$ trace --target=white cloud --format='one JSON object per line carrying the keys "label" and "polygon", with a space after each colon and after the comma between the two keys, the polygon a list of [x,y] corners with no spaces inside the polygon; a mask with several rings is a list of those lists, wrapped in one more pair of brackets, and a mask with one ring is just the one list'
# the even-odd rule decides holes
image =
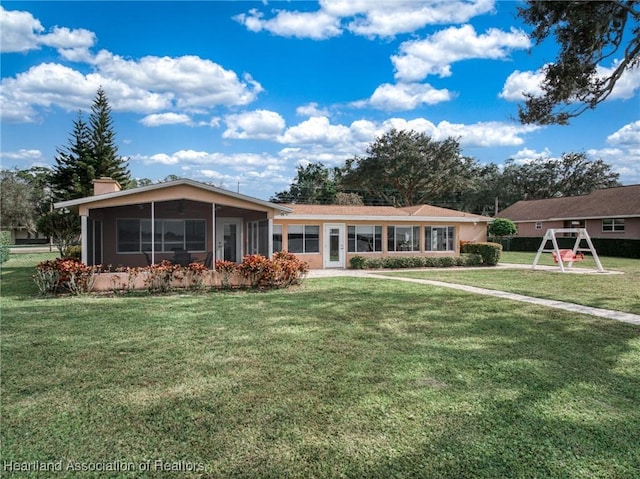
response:
{"label": "white cloud", "polygon": [[506,100],[518,102],[525,100],[525,94],[529,94],[538,97],[542,96],[544,92],[541,87],[544,75],[541,69],[535,72],[527,71],[523,72],[516,70],[507,78],[501,92],[498,96]]}
{"label": "white cloud", "polygon": [[260,110],[225,116],[225,121],[227,125],[227,129],[223,134],[223,138],[238,139],[273,139],[277,137],[285,127],[285,120],[281,115],[272,111]]}
{"label": "white cloud", "polygon": [[140,122],[144,125],[150,127],[154,127],[166,125],[184,124],[189,126],[193,125],[191,118],[185,114],[180,114],[169,112],[168,113],[154,114],[149,115],[141,119]]}
{"label": "white cloud", "polygon": [[620,145],[633,146],[640,149],[640,120],[626,125],[617,131],[607,137],[607,143],[614,145]]}
{"label": "white cloud", "polygon": [[414,32],[428,25],[466,22],[475,16],[491,12],[494,7],[494,0],[320,0],[320,9],[310,12],[275,10],[272,18],[267,19],[264,14],[255,8],[244,14],[237,15],[234,19],[245,26],[249,31],[259,32],[264,30],[276,35],[321,40],[337,36],[346,30],[354,34],[369,37],[392,37],[397,34]]}
{"label": "white cloud", "polygon": [[265,20],[263,14],[256,9],[251,9],[248,14],[240,14],[234,17],[235,20],[242,24],[250,31],[257,32],[264,30],[276,35],[286,37],[310,38],[318,40],[325,39],[337,36],[341,34],[341,30],[339,26],[339,19],[322,11],[312,12],[291,12],[284,10],[277,10],[276,16],[271,19]]}
{"label": "white cloud", "polygon": [[[610,95],[607,99],[609,100],[618,99],[628,99],[632,98],[637,90],[640,90],[640,68],[636,67],[636,68],[624,70],[624,72],[616,83],[615,87]],[[620,62],[616,60],[613,66],[609,68],[600,66],[597,69],[599,75],[604,77],[612,74],[615,68]]]}
{"label": "white cloud", "polygon": [[544,159],[551,159],[551,151],[547,148],[544,149],[544,151],[540,152],[530,148],[523,148],[510,157],[510,158],[514,160],[516,164],[523,164],[530,163],[537,160]]}
{"label": "white cloud", "polygon": [[109,98],[110,104],[115,111],[133,111],[147,113],[171,107],[171,95],[167,93],[156,93],[124,83],[116,78],[106,77],[98,73],[83,74],[78,71],[56,63],[43,63],[31,68],[26,72],[18,74],[15,78],[4,78],[0,84],[3,90],[0,96],[3,120],[29,122],[37,121],[38,114],[37,107],[48,108],[54,106],[70,111],[89,108],[98,88],[102,86]]}
{"label": "white cloud", "polygon": [[389,84],[384,84],[379,86],[368,101],[363,102],[363,106],[370,106],[374,108],[389,111],[403,111],[415,109],[425,104],[432,105],[451,100],[453,95],[448,89],[437,90],[428,84],[412,83],[400,83],[395,85]]}
{"label": "white cloud", "polygon": [[640,184],[640,148],[637,144],[632,147],[593,149],[588,150],[587,154],[592,158],[602,159],[606,163],[612,166],[613,170],[620,174],[620,181],[624,184]]}
{"label": "white cloud", "polygon": [[[530,71],[526,71],[522,72],[518,70],[514,71],[507,79],[499,96],[505,100],[518,102],[526,100],[524,94],[528,94],[538,97],[542,96],[544,92],[541,86],[545,78],[544,67],[534,72]],[[627,69],[616,83],[615,88],[606,100],[623,99],[629,99],[633,97],[636,91],[640,89],[640,68]],[[599,66],[597,68],[598,76],[603,77],[611,76],[618,62],[617,60],[611,68]]]}
{"label": "white cloud", "polygon": [[43,33],[45,30],[40,21],[34,18],[31,13],[24,11],[9,11],[0,6],[0,49],[1,53],[24,52],[46,46],[58,49],[63,56],[67,54],[71,58],[85,52],[95,44],[96,38],[94,33],[84,29],[71,29],[64,27],[54,27],[50,33]]}
{"label": "white cloud", "polygon": [[143,89],[169,94],[178,108],[197,110],[201,108],[208,109],[218,106],[234,106],[245,105],[252,102],[262,90],[262,86],[247,74],[241,81],[235,72],[228,70],[209,60],[190,55],[178,57],[163,57],[149,56],[136,60],[128,60],[103,50],[96,57],[94,62],[102,75]]}
{"label": "white cloud", "polygon": [[42,160],[43,156],[41,151],[37,149],[21,149],[16,152],[0,152],[0,158],[9,160],[18,161],[33,161]]}
{"label": "white cloud", "polygon": [[18,122],[33,122],[37,120],[39,107],[48,108],[54,106],[70,111],[88,108],[100,86],[105,90],[114,111],[128,111],[142,113],[151,113],[176,108],[191,112],[203,113],[220,106],[228,107],[245,105],[253,101],[262,90],[261,86],[248,76],[241,81],[234,72],[225,69],[211,61],[192,56],[174,58],[164,57],[146,57],[138,61],[124,59],[103,50],[95,57],[96,72],[87,74],[57,63],[45,63],[35,66],[13,78],[4,78],[1,83],[2,89],[0,96],[3,120]]}
{"label": "white cloud", "polygon": [[349,128],[343,125],[331,125],[328,117],[313,117],[295,126],[288,128],[281,137],[279,141],[282,143],[293,144],[332,144],[341,143],[349,140]]}
{"label": "white cloud", "polygon": [[222,153],[193,150],[180,150],[170,154],[164,153],[159,153],[151,155],[138,155],[131,158],[132,160],[141,162],[148,165],[156,164],[169,165],[194,166],[205,166],[228,167],[237,171],[245,171],[249,168],[262,167],[269,167],[273,168],[282,164],[282,160],[267,154],[240,153],[228,155]]}
{"label": "white cloud", "polygon": [[296,114],[299,116],[311,117],[316,116],[329,116],[329,111],[324,108],[319,108],[318,103],[314,102],[305,105],[299,106],[296,110]]}
{"label": "white cloud", "polygon": [[528,36],[522,31],[513,28],[508,32],[491,28],[484,34],[478,35],[472,25],[465,25],[461,27],[451,27],[440,31],[422,40],[415,40],[404,42],[400,47],[400,53],[391,57],[396,70],[395,77],[404,82],[420,81],[429,75],[436,74],[443,78],[451,75],[451,64],[458,61],[477,58],[492,59],[506,59],[511,50],[528,48],[531,44]]}

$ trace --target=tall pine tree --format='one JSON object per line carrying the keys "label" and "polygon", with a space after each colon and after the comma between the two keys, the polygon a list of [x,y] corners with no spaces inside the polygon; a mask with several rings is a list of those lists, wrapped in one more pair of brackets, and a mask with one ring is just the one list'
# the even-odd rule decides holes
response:
{"label": "tall pine tree", "polygon": [[91,108],[88,125],[84,120],[80,112],[73,126],[69,146],[57,150],[52,185],[57,199],[62,200],[74,199],[93,195],[93,180],[103,177],[110,177],[118,181],[124,189],[128,187],[131,181],[127,160],[118,155],[111,111],[107,97],[103,89],[99,88]]}
{"label": "tall pine tree", "polygon": [[56,149],[57,154],[51,180],[53,193],[57,200],[68,200],[86,196],[86,184],[91,185],[92,174],[86,168],[91,163],[90,134],[87,123],[83,120],[81,112],[73,123],[73,127],[68,146]]}

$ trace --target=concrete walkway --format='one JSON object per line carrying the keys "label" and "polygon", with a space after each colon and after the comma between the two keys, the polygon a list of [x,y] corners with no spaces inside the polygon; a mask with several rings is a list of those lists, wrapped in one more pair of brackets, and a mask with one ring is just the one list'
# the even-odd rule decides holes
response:
{"label": "concrete walkway", "polygon": [[[314,278],[346,276],[372,278],[379,279],[401,281],[419,284],[443,287],[478,294],[490,296],[559,309],[576,313],[585,314],[632,324],[640,326],[640,315],[612,310],[590,307],[562,301],[538,298],[502,291],[433,280],[410,278],[395,276],[388,276],[365,270],[311,270],[307,278]],[[388,272],[402,272],[402,270],[388,270]]]}

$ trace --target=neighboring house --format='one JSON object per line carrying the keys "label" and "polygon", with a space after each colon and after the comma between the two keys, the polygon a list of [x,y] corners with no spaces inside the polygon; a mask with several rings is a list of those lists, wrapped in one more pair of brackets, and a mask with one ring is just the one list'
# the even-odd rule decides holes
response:
{"label": "neighboring house", "polygon": [[46,236],[44,236],[37,232],[32,234],[26,227],[17,227],[13,228],[2,229],[10,232],[10,245],[21,245],[44,244],[48,244],[49,240]]}
{"label": "neighboring house", "polygon": [[376,257],[399,255],[458,255],[460,241],[486,241],[486,225],[492,218],[426,205],[406,208],[318,205],[285,205],[272,203],[191,180],[183,179],[121,191],[119,183],[109,178],[94,180],[94,196],[56,203],[55,208],[66,208],[81,215],[82,230],[82,261],[88,264],[105,264],[129,266],[140,266],[178,257],[176,251],[187,255],[188,259],[203,261],[210,252],[214,260],[241,261],[245,254],[260,254],[267,256],[276,251],[285,250],[295,254],[314,268],[345,268],[353,255]]}
{"label": "neighboring house", "polygon": [[640,239],[640,184],[613,188],[599,189],[587,195],[536,200],[520,201],[500,212],[497,216],[510,219],[515,222],[518,228],[518,236],[525,237],[542,237],[548,229],[567,228],[586,228],[591,238]]}

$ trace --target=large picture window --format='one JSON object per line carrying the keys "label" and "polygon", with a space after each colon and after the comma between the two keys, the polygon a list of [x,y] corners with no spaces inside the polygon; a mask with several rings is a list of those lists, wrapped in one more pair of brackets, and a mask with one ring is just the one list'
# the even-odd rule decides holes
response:
{"label": "large picture window", "polygon": [[375,226],[348,226],[348,252],[353,253],[382,252],[382,226]]}
{"label": "large picture window", "polygon": [[319,239],[320,227],[316,225],[288,225],[288,251],[291,253],[319,253]]}
{"label": "large picture window", "polygon": [[420,226],[388,226],[387,235],[388,247],[388,251],[392,252],[413,251],[420,251]]}
{"label": "large picture window", "polygon": [[[158,252],[171,252],[177,249],[197,252],[206,251],[206,220],[196,219],[183,220],[167,219],[157,219],[154,223],[154,249]],[[151,251],[152,231],[151,219],[117,219],[117,252],[121,253]]]}
{"label": "large picture window", "polygon": [[425,238],[426,240],[425,251],[455,251],[455,228],[451,226],[440,227],[428,226],[425,229]]}
{"label": "large picture window", "polygon": [[625,232],[625,219],[602,219],[602,232]]}

